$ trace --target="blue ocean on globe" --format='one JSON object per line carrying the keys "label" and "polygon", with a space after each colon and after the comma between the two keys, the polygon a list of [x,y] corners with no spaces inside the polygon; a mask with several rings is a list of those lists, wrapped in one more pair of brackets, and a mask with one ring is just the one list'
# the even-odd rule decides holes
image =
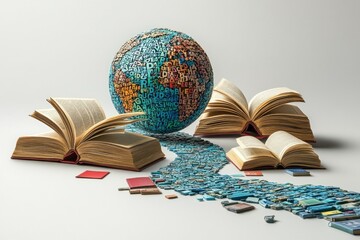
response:
{"label": "blue ocean on globe", "polygon": [[147,131],[157,133],[166,133],[178,131],[188,126],[200,116],[209,102],[213,88],[213,71],[208,57],[199,44],[186,34],[167,29],[153,29],[147,32],[142,33],[132,38],[123,45],[117,53],[111,65],[109,80],[109,89],[114,106],[119,113],[132,112],[145,112],[147,120],[138,122],[135,126]]}

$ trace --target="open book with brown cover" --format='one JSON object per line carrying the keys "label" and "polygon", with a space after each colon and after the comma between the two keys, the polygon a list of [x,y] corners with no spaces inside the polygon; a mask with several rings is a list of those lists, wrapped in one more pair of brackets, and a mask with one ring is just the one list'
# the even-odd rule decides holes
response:
{"label": "open book with brown cover", "polygon": [[286,131],[299,138],[305,141],[314,142],[315,139],[311,129],[308,117],[296,106],[288,103],[295,102],[304,102],[304,100],[298,92],[285,87],[266,90],[255,95],[248,103],[244,95],[238,87],[226,79],[222,79],[218,85],[214,89],[212,96],[208,105],[201,117],[194,134],[202,136],[236,134],[253,135],[260,138],[267,137],[274,132],[281,130]]}
{"label": "open book with brown cover", "polygon": [[36,110],[31,116],[47,125],[55,131],[31,136],[24,136],[19,138],[12,156],[13,159],[20,159],[53,161],[78,164],[88,164],[139,171],[147,165],[164,157],[158,140],[154,138],[134,133],[125,132],[121,126],[141,120],[142,119],[128,119],[132,117],[143,115],[145,113],[128,113],[106,118],[103,110],[96,100],[92,99],[68,98],[51,98],[47,100],[53,107],[53,109]]}
{"label": "open book with brown cover", "polygon": [[232,148],[229,152],[226,153],[227,158],[240,170],[275,168],[289,168],[293,167],[310,168],[321,168],[321,162],[318,156],[314,151],[310,144],[301,140],[286,132],[282,131],[277,131],[269,136],[265,143],[265,144],[258,139],[252,136],[245,136],[235,139],[240,146]]}

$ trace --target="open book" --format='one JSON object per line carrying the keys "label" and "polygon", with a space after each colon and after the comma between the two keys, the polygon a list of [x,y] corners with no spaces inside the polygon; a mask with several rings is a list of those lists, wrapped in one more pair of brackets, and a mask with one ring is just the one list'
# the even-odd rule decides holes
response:
{"label": "open book", "polygon": [[232,148],[229,152],[225,153],[227,157],[238,169],[243,170],[266,168],[276,168],[280,167],[287,168],[295,167],[310,168],[321,168],[321,162],[318,156],[314,151],[311,145],[303,141],[284,131],[277,131],[269,136],[265,143],[265,144],[253,136],[245,136],[235,139],[240,146]]}
{"label": "open book", "polygon": [[38,160],[55,161],[78,164],[87,164],[133,170],[137,171],[149,164],[164,157],[158,140],[154,138],[138,134],[126,132],[120,127],[140,120],[142,119],[128,119],[132,117],[142,115],[145,113],[127,113],[108,118],[106,118],[103,110],[96,100],[92,99],[64,98],[51,98],[47,101],[55,108],[51,109],[36,110],[31,116],[47,125],[55,131],[31,136],[24,136],[19,138],[12,156],[13,159],[21,159]]}
{"label": "open book", "polygon": [[275,88],[264,91],[257,94],[248,103],[243,93],[232,83],[226,79],[222,79],[219,84],[215,87],[209,103],[203,114],[201,115],[199,123],[195,131],[195,135],[200,135],[204,136],[211,135],[241,134],[254,135],[261,137],[266,137],[275,132],[281,130],[286,131],[303,140],[313,142],[315,141],[310,125],[309,119],[298,107],[287,103],[296,102],[305,102],[299,93],[288,88]]}

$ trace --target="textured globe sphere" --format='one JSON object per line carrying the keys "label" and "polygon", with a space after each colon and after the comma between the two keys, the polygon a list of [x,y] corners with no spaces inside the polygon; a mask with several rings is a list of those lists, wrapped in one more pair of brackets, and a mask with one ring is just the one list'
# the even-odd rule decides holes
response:
{"label": "textured globe sphere", "polygon": [[113,103],[119,113],[145,111],[147,120],[138,122],[134,125],[140,128],[154,133],[165,133],[177,131],[186,127],[196,120],[204,110],[210,99],[213,87],[213,73],[209,58],[199,44],[186,34],[167,29],[153,29],[147,32],[142,33],[132,38],[123,45],[117,53],[111,65],[109,80],[109,88]]}

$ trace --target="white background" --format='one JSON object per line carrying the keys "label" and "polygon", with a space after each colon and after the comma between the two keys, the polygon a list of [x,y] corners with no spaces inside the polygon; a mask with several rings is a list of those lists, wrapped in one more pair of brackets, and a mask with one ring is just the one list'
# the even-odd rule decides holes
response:
{"label": "white background", "polygon": [[[116,188],[126,185],[125,178],[146,175],[150,172],[168,164],[174,159],[174,154],[165,150],[167,159],[152,166],[139,173],[110,169],[111,173],[103,180],[75,179],[76,175],[87,169],[106,170],[101,168],[29,161],[10,160],[18,136],[48,131],[46,127],[27,116],[35,109],[49,107],[45,99],[49,97],[96,97],[104,107],[108,116],[116,114],[108,92],[108,74],[111,62],[117,51],[124,42],[140,32],[157,27],[164,27],[184,32],[193,37],[206,51],[212,63],[216,84],[223,76],[235,82],[249,99],[258,92],[273,87],[285,86],[300,91],[307,102],[299,106],[309,116],[317,141],[315,148],[327,170],[311,171],[312,177],[294,178],[279,170],[265,171],[263,179],[279,182],[291,182],[297,184],[314,184],[335,185],[346,189],[360,192],[360,145],[358,125],[360,121],[359,99],[360,59],[360,1],[318,1],[314,0],[296,1],[121,1],[84,1],[72,0],[50,1],[0,0],[0,7],[0,240],[38,239],[205,239],[350,239],[355,237],[328,227],[325,220],[304,220],[286,211],[272,211],[258,206],[255,211],[237,215],[224,210],[219,201],[199,203],[194,197],[180,197],[175,200],[168,200],[161,196],[131,196],[125,192],[118,192]],[[212,138],[211,140],[228,150],[235,145],[234,138]],[[276,214],[277,224],[266,224],[262,218],[267,214]],[[230,163],[220,172],[225,173],[238,173]],[[196,123],[184,130],[189,133],[193,132]]]}

